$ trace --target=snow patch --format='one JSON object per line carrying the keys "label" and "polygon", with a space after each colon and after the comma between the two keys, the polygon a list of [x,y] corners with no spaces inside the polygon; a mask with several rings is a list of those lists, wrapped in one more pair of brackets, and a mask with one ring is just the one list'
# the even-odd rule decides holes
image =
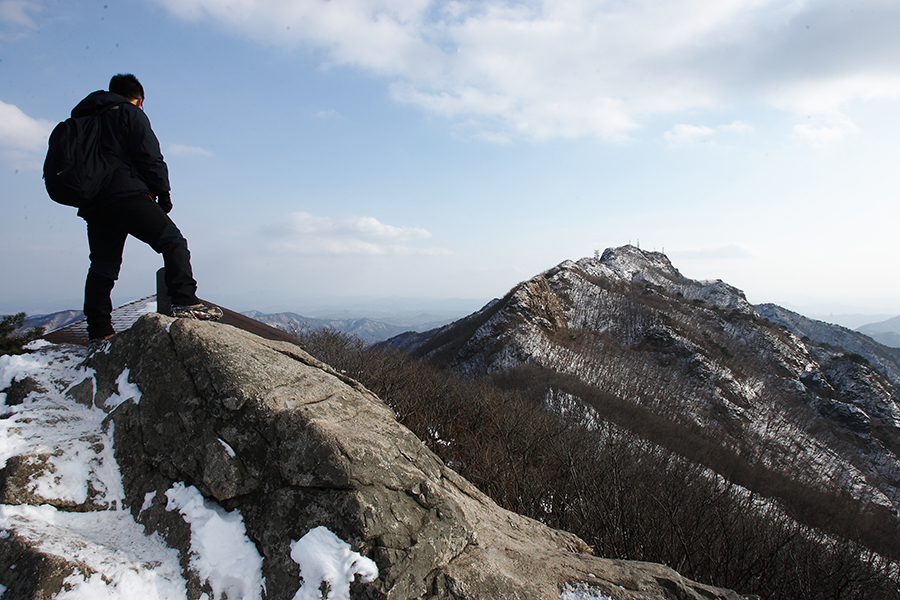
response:
{"label": "snow patch", "polygon": [[[8,388],[14,380],[21,380],[33,373],[39,371],[43,367],[43,363],[30,354],[22,354],[20,355],[6,355],[0,356],[0,390],[4,390]],[[6,392],[0,395],[0,407],[6,408]],[[8,411],[4,410],[4,414]]]}
{"label": "snow patch", "polygon": [[116,380],[117,388],[117,393],[112,394],[105,402],[106,407],[110,412],[128,400],[132,400],[135,404],[139,404],[142,393],[136,384],[129,382],[130,371],[126,366]]}
{"label": "snow patch", "polygon": [[224,448],[229,457],[233,458],[237,455],[236,454],[233,448],[226,442],[220,438],[217,439]]}
{"label": "snow patch", "polygon": [[323,583],[328,584],[327,600],[350,600],[349,586],[357,574],[363,583],[373,582],[378,576],[378,569],[373,561],[351,550],[350,546],[325,527],[320,526],[311,530],[299,540],[291,542],[291,558],[299,564],[303,582],[293,600],[322,600],[321,587]]}
{"label": "snow patch", "polygon": [[127,600],[186,600],[186,586],[181,574],[177,551],[167,547],[158,535],[147,536],[128,511],[64,512],[49,506],[18,506],[0,505],[0,528],[14,531],[19,536],[36,545],[41,552],[80,562],[95,572],[86,576],[76,571],[65,579],[63,590],[53,598],[60,600],[102,600],[106,599]]}
{"label": "snow patch", "polygon": [[20,456],[30,463],[43,466],[36,470],[27,484],[27,490],[45,501],[57,501],[81,504],[87,502],[90,492],[93,505],[121,508],[124,495],[117,463],[113,455],[112,426],[104,433],[102,424],[106,414],[98,409],[85,407],[67,399],[53,388],[52,376],[34,368],[34,362],[3,361],[11,357],[3,356],[0,361],[8,366],[13,363],[25,368],[16,377],[26,374],[35,378],[39,384],[51,390],[45,394],[33,394],[23,404],[9,407],[9,417],[0,420],[0,462],[4,467],[9,457]]}
{"label": "snow patch", "polygon": [[227,512],[215,503],[206,501],[195,487],[177,483],[166,492],[168,511],[178,510],[191,527],[191,568],[196,571],[202,580],[208,581],[213,590],[214,600],[226,598],[240,598],[244,600],[261,599],[264,586],[262,574],[262,559],[255,545],[248,539],[242,517],[238,511]]}
{"label": "snow patch", "polygon": [[[103,430],[107,413],[99,408],[81,405],[66,394],[73,386],[94,378],[94,371],[81,365],[87,351],[81,348],[38,343],[30,354],[0,356],[0,389],[7,389],[14,380],[33,379],[35,390],[19,404],[5,407],[6,394],[0,396],[0,469],[14,456],[38,465],[27,486],[40,500],[80,504],[89,502],[99,510],[80,512],[59,510],[49,505],[0,505],[0,539],[15,535],[34,545],[38,551],[83,564],[87,569],[68,576],[56,600],[187,600],[187,588],[177,550],[168,547],[158,534],[147,535],[124,506],[124,492],[113,450],[113,425]],[[205,500],[196,488],[177,483],[165,493],[168,510],[178,510],[191,527],[191,568],[212,587],[212,597],[203,594],[204,600],[240,599],[261,600],[265,592],[261,555],[246,534],[242,516]],[[349,584],[356,576],[369,583],[378,576],[377,566],[325,528],[317,528],[291,545],[293,559],[299,564],[304,582],[296,598],[315,598],[323,581],[329,585],[329,600],[349,600]],[[109,409],[129,400],[140,402],[141,390],[130,381],[127,367],[117,378],[117,392],[106,402]],[[147,510],[155,499],[155,492],[145,494],[140,512]],[[233,456],[233,449],[220,439],[226,451]],[[7,591],[0,585],[0,596]]]}
{"label": "snow patch", "polygon": [[145,511],[152,506],[152,503],[157,493],[154,489],[154,491],[146,493],[143,501],[142,506],[139,512],[139,516]]}
{"label": "snow patch", "polygon": [[579,584],[575,585],[567,585],[562,592],[559,600],[613,600],[611,597],[601,592],[599,589],[591,587],[585,584]]}

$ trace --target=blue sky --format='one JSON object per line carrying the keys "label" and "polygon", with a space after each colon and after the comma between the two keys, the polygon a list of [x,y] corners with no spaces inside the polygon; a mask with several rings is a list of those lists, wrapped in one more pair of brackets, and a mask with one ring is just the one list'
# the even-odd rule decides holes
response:
{"label": "blue sky", "polygon": [[[39,173],[49,132],[79,100],[120,72],[136,73],[146,88],[146,111],[160,140],[172,175],[174,219],[190,242],[200,296],[238,310],[309,312],[314,306],[350,304],[353,298],[471,299],[473,308],[557,263],[628,243],[665,251],[684,276],[723,280],[745,291],[749,300],[822,311],[900,315],[900,244],[896,243],[900,206],[900,4],[894,0],[592,0],[533,1],[327,0],[0,0],[0,312],[40,313],[79,307],[88,260],[83,221],[47,199]],[[159,256],[131,239],[114,299],[120,302],[151,294]]]}

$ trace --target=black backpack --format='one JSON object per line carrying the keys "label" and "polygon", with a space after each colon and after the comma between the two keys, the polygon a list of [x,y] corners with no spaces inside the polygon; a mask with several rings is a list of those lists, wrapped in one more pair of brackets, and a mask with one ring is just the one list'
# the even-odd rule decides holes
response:
{"label": "black backpack", "polygon": [[90,115],[69,118],[57,125],[49,136],[49,147],[43,168],[43,175],[47,191],[51,199],[61,204],[80,208],[90,203],[103,189],[109,182],[115,169],[121,162],[116,153],[101,141],[102,124],[100,116],[116,104],[105,107]]}

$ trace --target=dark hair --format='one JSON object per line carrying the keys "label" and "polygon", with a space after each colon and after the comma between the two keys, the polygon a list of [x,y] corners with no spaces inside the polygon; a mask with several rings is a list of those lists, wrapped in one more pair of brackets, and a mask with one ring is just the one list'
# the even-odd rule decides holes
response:
{"label": "dark hair", "polygon": [[138,99],[144,100],[144,91],[142,86],[136,77],[132,74],[117,74],[111,78],[109,85],[109,91],[120,95],[129,100]]}

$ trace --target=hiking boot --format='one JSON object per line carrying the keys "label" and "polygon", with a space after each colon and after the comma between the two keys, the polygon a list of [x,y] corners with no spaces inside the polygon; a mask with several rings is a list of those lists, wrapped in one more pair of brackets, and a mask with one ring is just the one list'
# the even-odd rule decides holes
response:
{"label": "hiking boot", "polygon": [[111,339],[114,335],[111,334],[101,338],[94,338],[89,340],[88,349],[88,354],[90,355],[99,351],[106,352],[108,351],[111,344]]}
{"label": "hiking boot", "polygon": [[221,309],[215,306],[210,306],[200,303],[200,304],[185,306],[174,305],[172,308],[172,316],[179,318],[190,318],[194,319],[215,321],[222,317],[224,313]]}

